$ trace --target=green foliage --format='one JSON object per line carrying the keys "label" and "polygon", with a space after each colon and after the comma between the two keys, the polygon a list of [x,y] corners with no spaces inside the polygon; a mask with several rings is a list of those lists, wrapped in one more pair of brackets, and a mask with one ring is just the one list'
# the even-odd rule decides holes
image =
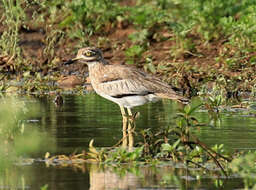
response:
{"label": "green foliage", "polygon": [[55,54],[56,47],[61,40],[63,38],[64,34],[61,30],[54,29],[50,27],[48,27],[46,31],[47,33],[46,38],[44,44],[45,42],[45,47],[43,51],[43,55],[47,58],[49,63],[51,63],[47,65],[50,66],[52,68],[56,65],[49,65],[54,63],[53,61],[56,55]]}
{"label": "green foliage", "polygon": [[29,107],[22,101],[18,100],[14,98],[9,99],[7,98],[0,98],[0,105],[1,108],[0,113],[0,138],[1,142],[3,142],[0,146],[0,169],[4,169],[14,162],[19,161],[17,156],[23,156],[35,153],[39,151],[39,146],[43,143],[49,144],[46,135],[41,134],[27,124],[26,119],[35,116],[37,108],[35,107]]}
{"label": "green foliage", "polygon": [[22,123],[21,119],[24,118],[25,114],[29,111],[28,110],[25,106],[25,103],[23,102],[19,102],[15,99],[4,99],[2,98],[0,103],[1,103],[0,117],[2,121],[1,120],[0,129],[1,127],[0,135],[2,141],[10,141],[14,139],[14,137],[24,132],[24,123]]}
{"label": "green foliage", "polygon": [[130,163],[138,161],[143,160],[141,156],[142,156],[143,151],[143,147],[137,147],[139,148],[135,148],[131,151],[127,151],[129,150],[122,148],[118,148],[113,151],[110,152],[108,156],[108,159],[104,162],[109,163],[114,163],[112,162],[119,163]]}
{"label": "green foliage", "polygon": [[223,164],[230,160],[225,151],[223,145],[216,145],[211,148],[206,145],[193,135],[191,131],[194,127],[204,126],[194,116],[195,112],[199,109],[202,104],[194,104],[184,106],[177,115],[176,120],[176,124],[164,128],[160,128],[156,131],[154,131],[150,128],[141,131],[142,140],[133,148],[126,149],[122,147],[100,148],[95,148],[93,145],[93,139],[89,145],[89,151],[85,151],[81,154],[67,156],[61,155],[47,159],[47,163],[50,164],[54,161],[58,160],[65,165],[68,162],[72,163],[95,162],[113,165],[114,164],[128,163],[130,164],[149,163],[153,165],[161,161],[181,162],[188,166],[192,166],[201,167],[207,170],[204,166],[208,163],[215,163],[225,175],[225,170]]}
{"label": "green foliage", "polygon": [[160,9],[159,8],[159,7],[150,2],[148,3],[144,3],[144,2],[140,4],[138,2],[138,5],[133,7],[130,7],[129,12],[129,19],[136,25],[143,28],[149,28],[154,26],[154,25],[162,23],[166,21],[168,17],[168,13]]}
{"label": "green foliage", "polygon": [[6,28],[1,36],[0,41],[0,49],[2,53],[0,54],[5,55],[9,55],[12,59],[15,58],[19,58],[15,61],[20,61],[15,65],[21,64],[21,49],[19,46],[20,39],[19,38],[19,30],[20,28],[23,24],[26,18],[25,9],[22,5],[23,1],[19,0],[15,1],[11,0],[5,0],[7,1],[2,1],[3,3],[3,7],[4,13],[3,11],[4,20],[2,16],[4,28],[5,27]]}
{"label": "green foliage", "polygon": [[41,188],[40,186],[40,190],[47,190],[48,188],[48,184],[43,185]]}
{"label": "green foliage", "polygon": [[193,105],[188,104],[182,109],[180,109],[178,114],[176,115],[178,116],[177,125],[178,126],[181,128],[186,127],[193,127],[197,125],[198,124],[198,120],[193,116],[194,112],[203,105],[200,102],[199,104]]}
{"label": "green foliage", "polygon": [[117,17],[123,14],[123,9],[115,3],[113,1],[99,0],[95,1],[91,0],[86,1],[80,0],[76,0],[66,4],[67,7],[68,5],[68,10],[64,16],[65,19],[60,23],[60,26],[65,27],[63,26],[72,27],[74,23],[80,23],[83,27],[84,25],[85,32],[90,35],[94,33],[103,29],[108,25],[115,21],[116,21]]}
{"label": "green foliage", "polygon": [[256,37],[254,31],[253,33],[255,26],[255,17],[256,3],[254,0],[252,1],[247,0],[245,1],[241,1],[240,3],[236,3],[236,6],[232,5],[233,10],[236,10],[236,17],[230,17],[232,16],[222,18],[220,25],[221,24],[222,25],[225,32],[230,34],[230,39],[232,44],[237,46],[240,48],[245,48],[250,51],[251,51],[251,47],[252,45],[254,49],[255,47],[254,42],[256,41]]}
{"label": "green foliage", "polygon": [[86,159],[90,161],[104,163],[118,163],[116,164],[125,163],[131,163],[136,161],[140,161],[141,156],[143,151],[143,147],[135,148],[131,151],[126,150],[128,149],[122,148],[122,147],[109,150],[104,148],[99,150],[96,149],[93,145],[93,140],[91,140],[89,146],[89,150],[86,156]]}
{"label": "green foliage", "polygon": [[147,29],[143,29],[143,30],[133,33],[128,36],[131,41],[135,44],[142,45],[146,43],[147,42],[147,38],[149,34]]}
{"label": "green foliage", "polygon": [[107,158],[106,150],[104,149],[102,149],[98,151],[93,145],[94,140],[91,140],[89,146],[89,152],[87,153],[90,160],[98,162],[104,162]]}
{"label": "green foliage", "polygon": [[139,142],[137,147],[132,150],[128,150],[123,148],[116,148],[108,150],[104,149],[98,151],[92,146],[91,142],[88,155],[90,160],[92,159],[99,162],[110,163],[133,163],[139,161],[149,162],[149,164],[152,160],[169,160],[177,162],[181,162],[185,163],[189,165],[194,164],[194,165],[203,167],[204,163],[213,162],[225,173],[224,169],[222,164],[229,160],[227,154],[224,150],[223,145],[215,145],[214,147],[210,148],[194,136],[192,135],[190,131],[192,128],[204,125],[198,121],[193,115],[198,109],[203,104],[194,104],[190,105],[186,105],[183,109],[180,109],[178,115],[177,113],[176,125],[165,128],[160,129],[156,132],[154,132],[150,129],[141,130],[141,134],[143,138],[143,141]]}
{"label": "green foliage", "polygon": [[213,126],[215,126],[219,127],[221,124],[221,118],[219,114],[221,109],[221,107],[224,103],[224,99],[222,94],[218,94],[216,95],[213,93],[207,97],[207,100],[204,105],[208,111],[210,120],[213,124]]}
{"label": "green foliage", "polygon": [[210,103],[208,105],[207,103],[208,109],[212,110],[216,109],[217,112],[219,112],[219,108],[223,103],[223,99],[222,95],[218,94],[220,95],[214,96],[209,96],[208,102]]}
{"label": "green foliage", "polygon": [[159,155],[158,153],[158,156],[165,157],[169,157],[171,156],[174,161],[178,161],[179,160],[179,156],[180,156],[184,149],[184,147],[182,146],[180,146],[181,139],[178,139],[177,141],[172,144],[167,143],[161,144],[161,151]]}
{"label": "green foliage", "polygon": [[222,18],[233,17],[238,11],[237,6],[239,6],[239,3],[235,0],[229,0],[225,1],[217,0],[206,1],[200,0],[198,1],[194,1],[194,3],[192,3],[193,7],[190,7],[194,9],[192,17],[195,21],[198,28],[198,30],[203,36],[206,40],[210,40],[213,38],[218,38],[222,35],[221,32],[222,28],[221,23]]}
{"label": "green foliage", "polygon": [[194,112],[198,110],[198,108],[202,106],[202,104],[190,104],[179,110],[176,121],[176,126],[172,126],[165,129],[157,133],[149,133],[148,130],[143,132],[144,142],[144,154],[148,157],[156,157],[161,160],[165,160],[180,161],[189,165],[192,164],[203,167],[204,163],[213,162],[220,168],[222,172],[226,175],[223,165],[226,161],[230,161],[227,154],[224,150],[223,145],[216,145],[211,148],[206,145],[198,139],[198,138],[191,134],[191,128],[202,126],[205,125],[201,123],[193,116]]}
{"label": "green foliage", "polygon": [[156,66],[154,65],[152,59],[148,57],[146,59],[146,63],[144,65],[144,70],[146,71],[150,71],[151,73],[156,74],[157,70]]}
{"label": "green foliage", "polygon": [[144,52],[144,48],[138,45],[134,45],[132,46],[125,51],[125,54],[127,58],[127,63],[130,64],[134,64],[134,63],[136,60],[137,59],[141,57],[143,52]]}
{"label": "green foliage", "polygon": [[[255,16],[256,4],[255,0],[246,0],[242,1],[232,0],[223,1],[219,0],[154,0],[130,2],[123,1],[89,0],[85,1],[81,0],[69,1],[60,0],[48,1],[17,1],[7,0],[2,3],[0,9],[2,15],[1,19],[4,30],[1,36],[0,43],[1,56],[8,55],[7,61],[3,61],[8,67],[11,62],[14,66],[13,71],[30,71],[35,69],[33,64],[23,58],[28,56],[20,47],[20,36],[26,31],[34,31],[44,35],[43,44],[44,42],[43,59],[48,61],[39,64],[37,58],[32,58],[33,62],[38,63],[43,71],[58,67],[59,59],[55,51],[68,44],[75,44],[76,48],[92,44],[97,45],[106,50],[112,49],[115,54],[115,50],[125,49],[126,61],[131,64],[138,62],[153,73],[159,72],[169,78],[178,87],[182,84],[188,70],[193,70],[193,74],[197,72],[198,81],[190,81],[190,90],[199,89],[208,82],[224,78],[226,83],[221,86],[228,91],[245,89],[252,89],[255,83],[254,64],[254,56],[256,40],[255,29]],[[158,63],[162,57],[147,55],[147,60],[141,55],[148,50],[154,51],[155,42],[159,43],[169,39],[167,44],[170,51],[170,56],[163,56],[164,61],[172,59],[166,63]],[[113,39],[113,32],[118,32],[124,29],[129,35],[128,37],[132,43],[119,43],[119,39]],[[177,62],[180,66],[170,69],[170,62]],[[240,76],[229,75],[231,72],[242,72]],[[207,61],[202,68],[197,64],[202,64],[198,58],[202,58],[202,62]],[[206,66],[208,62],[207,58],[210,54],[210,69]],[[213,60],[220,65],[220,69],[215,68]],[[188,60],[194,65],[181,64]],[[216,56],[209,53],[216,48]],[[162,72],[159,65],[166,69]],[[137,31],[130,34],[131,29]]]}
{"label": "green foliage", "polygon": [[255,179],[256,171],[255,163],[256,157],[256,152],[250,152],[233,159],[233,160],[231,163],[230,167],[233,172],[237,173],[242,177],[244,178],[245,188],[246,189],[256,189],[256,183]]}
{"label": "green foliage", "polygon": [[170,29],[173,31],[174,35],[174,36],[170,39],[175,41],[175,45],[171,47],[171,55],[175,57],[175,58],[181,56],[181,55],[190,54],[195,51],[195,45],[191,39],[186,36],[192,31],[194,23],[178,23],[174,22],[169,24]]}

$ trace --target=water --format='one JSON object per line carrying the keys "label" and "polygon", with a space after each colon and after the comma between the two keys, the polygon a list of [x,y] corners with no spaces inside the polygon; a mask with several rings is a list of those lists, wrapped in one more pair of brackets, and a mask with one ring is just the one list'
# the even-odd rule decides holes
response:
{"label": "water", "polygon": [[[154,168],[146,166],[136,167],[127,166],[117,167],[112,167],[100,166],[96,164],[85,164],[80,169],[69,167],[46,167],[45,163],[41,162],[35,162],[35,163],[23,166],[16,166],[10,173],[16,182],[13,189],[38,189],[47,184],[49,189],[61,189],[65,190],[72,189],[96,190],[135,189],[139,190],[150,189],[219,189],[218,184],[223,184],[224,189],[237,189],[243,187],[241,180],[235,177],[229,179],[205,174],[203,179],[198,179],[198,171],[168,165]],[[35,116],[27,121],[34,127],[39,129],[42,133],[47,133],[47,136],[51,138],[55,146],[49,147],[46,144],[43,150],[32,157],[34,158],[43,157],[47,148],[53,154],[70,154],[76,150],[80,151],[87,148],[91,139],[94,139],[94,146],[101,147],[110,147],[117,143],[122,137],[122,120],[119,108],[117,105],[102,98],[95,94],[86,94],[88,95],[78,96],[68,95],[64,96],[64,104],[60,107],[55,106],[53,102],[54,97],[44,96],[36,99],[39,101],[40,112]],[[195,129],[193,132],[204,142],[209,145],[217,144],[222,144],[231,151],[256,148],[256,118],[242,110],[235,112],[223,112],[221,116],[221,127],[205,126],[199,130]],[[147,104],[132,110],[140,112],[140,116],[136,122],[136,131],[138,132],[144,128],[151,128],[154,130],[162,126],[172,125],[175,122],[173,118],[178,105],[174,102],[167,100],[154,103]],[[203,110],[197,113],[197,117],[201,122],[209,123],[209,117],[207,112]],[[23,97],[29,105],[36,104],[35,98],[29,97]],[[12,186],[7,183],[6,187],[0,185],[0,189],[11,189]]]}
{"label": "water", "polygon": [[[56,153],[65,153],[74,151],[74,149],[80,150],[88,147],[89,141],[94,139],[95,146],[104,147],[114,146],[122,137],[122,119],[119,106],[94,94],[89,94],[82,96],[64,96],[64,103],[62,107],[56,107],[52,100],[46,97],[41,98],[40,101],[41,118],[38,118],[39,122],[34,124],[46,130],[52,136],[56,139]],[[147,104],[138,108],[133,109],[134,112],[139,110],[140,116],[136,123],[136,130],[139,131],[144,128],[157,128],[160,126],[165,126],[173,120],[174,111],[173,108],[173,102],[169,101],[164,102],[159,102],[152,104]]]}

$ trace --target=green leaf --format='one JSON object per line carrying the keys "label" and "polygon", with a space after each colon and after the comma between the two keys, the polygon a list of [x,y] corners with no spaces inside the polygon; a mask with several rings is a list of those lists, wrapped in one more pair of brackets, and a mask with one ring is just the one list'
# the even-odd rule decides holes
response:
{"label": "green leaf", "polygon": [[162,149],[162,151],[165,151],[170,152],[174,149],[173,148],[169,143],[165,143],[161,145]]}
{"label": "green leaf", "polygon": [[189,112],[188,115],[190,115],[200,107],[204,104],[202,103],[201,103],[197,105],[192,107]]}
{"label": "green leaf", "polygon": [[191,108],[190,104],[189,104],[185,106],[184,109],[184,110],[187,115],[189,115]]}
{"label": "green leaf", "polygon": [[173,145],[174,150],[179,144],[181,140],[182,139],[178,139]]}

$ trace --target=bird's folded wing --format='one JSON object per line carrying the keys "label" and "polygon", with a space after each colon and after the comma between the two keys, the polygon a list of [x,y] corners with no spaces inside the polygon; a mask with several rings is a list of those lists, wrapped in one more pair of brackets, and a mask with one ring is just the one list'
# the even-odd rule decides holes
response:
{"label": "bird's folded wing", "polygon": [[100,83],[98,87],[102,93],[115,97],[119,97],[133,95],[143,95],[151,93],[149,89],[148,89],[142,84],[137,80],[127,79],[121,79],[119,80],[109,81],[101,83]]}
{"label": "bird's folded wing", "polygon": [[112,64],[111,68],[104,70],[104,75],[108,77],[103,77],[98,87],[102,93],[115,97],[120,97],[124,96],[133,95],[157,94],[162,97],[165,96],[165,98],[176,99],[178,98],[177,94],[172,88],[172,87],[151,75],[147,74],[136,69],[126,67],[122,66],[113,66]]}

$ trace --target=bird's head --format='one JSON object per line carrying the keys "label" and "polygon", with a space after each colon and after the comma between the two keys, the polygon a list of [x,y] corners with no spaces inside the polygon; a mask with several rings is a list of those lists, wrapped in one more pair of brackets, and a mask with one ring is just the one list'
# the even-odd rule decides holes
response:
{"label": "bird's head", "polygon": [[76,57],[64,63],[65,64],[71,64],[77,61],[81,62],[82,63],[86,63],[88,66],[90,63],[94,63],[96,61],[101,61],[103,58],[101,50],[95,47],[87,47],[85,48],[79,49],[77,54]]}

